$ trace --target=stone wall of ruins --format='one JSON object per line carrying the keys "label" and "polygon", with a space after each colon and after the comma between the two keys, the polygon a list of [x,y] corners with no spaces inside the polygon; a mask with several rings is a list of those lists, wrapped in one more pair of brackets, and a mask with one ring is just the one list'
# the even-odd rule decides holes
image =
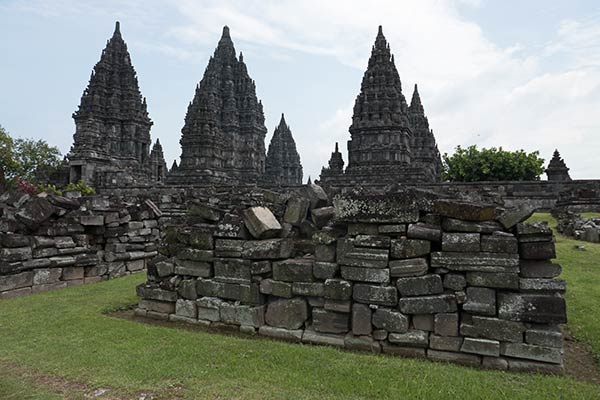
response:
{"label": "stone wall of ruins", "polygon": [[[353,194],[337,195],[332,202],[318,185],[298,186],[286,194],[255,188],[218,188],[195,193],[185,210],[172,206],[158,256],[148,264],[148,281],[137,288],[140,301],[136,313],[141,316],[189,323],[303,343],[332,345],[349,349],[441,360],[499,369],[562,371],[562,335],[558,325],[566,322],[565,282],[556,278],[562,270],[549,260],[556,256],[551,231],[545,224],[524,224],[532,209],[505,210],[492,206],[446,199],[429,192],[412,190],[389,193],[385,196]],[[185,204],[170,193],[166,203]]]}
{"label": "stone wall of ruins", "polygon": [[102,196],[72,198],[52,195],[43,197],[31,197],[20,192],[8,192],[0,195],[0,299],[8,298],[81,284],[101,281],[125,275],[145,269],[147,260],[157,255],[157,244],[160,233],[158,227],[159,210],[149,201],[134,198],[124,201]]}

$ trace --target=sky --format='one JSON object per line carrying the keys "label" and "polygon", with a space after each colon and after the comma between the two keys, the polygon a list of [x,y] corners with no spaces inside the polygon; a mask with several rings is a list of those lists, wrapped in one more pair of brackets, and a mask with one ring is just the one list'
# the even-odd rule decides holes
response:
{"label": "sky", "polygon": [[452,153],[456,146],[502,147],[511,150],[538,151],[547,162],[558,147],[574,179],[600,179],[600,3],[596,0],[290,0],[0,0],[0,124],[14,136],[44,139],[67,154],[75,128],[72,118],[93,68],[119,20],[153,124],[151,135],[162,143],[168,166],[181,155],[179,141],[187,106],[220,37],[223,25],[228,25],[237,51],[242,51],[251,77],[256,81],[257,93],[265,108],[268,144],[282,112],[291,128],[302,160],[305,178],[318,176],[338,141],[347,161],[346,149],[353,104],[380,24],[392,50],[408,101],[416,82],[441,153]]}

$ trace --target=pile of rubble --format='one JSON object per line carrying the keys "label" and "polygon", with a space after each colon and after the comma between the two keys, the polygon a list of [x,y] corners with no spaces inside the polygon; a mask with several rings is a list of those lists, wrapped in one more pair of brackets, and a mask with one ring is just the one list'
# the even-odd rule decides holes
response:
{"label": "pile of rubble", "polygon": [[157,244],[160,234],[158,227],[159,210],[149,201],[124,203],[101,196],[82,197],[76,192],[71,197],[43,194],[34,197],[15,191],[0,195],[0,299],[108,279],[144,270],[147,260],[157,255]]}
{"label": "pile of rubble", "polygon": [[351,349],[427,358],[499,369],[561,371],[563,359],[561,323],[566,323],[565,282],[555,279],[561,272],[560,266],[549,261],[555,254],[552,232],[545,224],[522,224],[532,210],[501,210],[493,206],[441,199],[430,193],[411,190],[383,195],[348,194],[336,196],[332,202],[318,185],[308,185],[287,196],[277,196],[261,205],[251,203],[230,205],[226,199],[195,204],[183,225],[167,231],[158,255],[148,266],[148,281],[136,288],[140,299],[136,314],[148,317],[229,329],[297,342],[332,345]]}
{"label": "pile of rubble", "polygon": [[590,218],[584,218],[580,215],[576,213],[568,211],[559,211],[555,210],[553,213],[558,221],[557,230],[562,234],[580,240],[595,243],[600,243],[600,217]]}

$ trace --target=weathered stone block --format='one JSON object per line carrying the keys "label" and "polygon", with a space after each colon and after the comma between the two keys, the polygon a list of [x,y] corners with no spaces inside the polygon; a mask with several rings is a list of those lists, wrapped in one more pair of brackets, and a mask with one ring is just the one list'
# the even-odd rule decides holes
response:
{"label": "weathered stone block", "polygon": [[[30,247],[30,238],[26,236],[18,234],[12,233],[0,233],[0,247],[9,248]],[[37,239],[41,239],[43,241],[47,240],[51,242],[50,246],[54,246],[54,240],[51,238],[46,238],[37,236],[33,238],[33,243],[35,247],[40,247],[37,243]],[[48,247],[47,245],[43,247]]]}
{"label": "weathered stone block", "polygon": [[498,293],[498,314],[500,318],[516,321],[558,324],[567,322],[566,313],[566,304],[564,298],[552,295],[532,294],[506,293]]}
{"label": "weathered stone block", "polygon": [[500,354],[510,357],[520,358],[556,364],[562,364],[562,350],[557,348],[532,345],[521,343],[502,343],[500,347]]}
{"label": "weathered stone block", "polygon": [[0,248],[0,261],[13,262],[22,261],[26,260],[31,259],[33,255],[31,247],[27,246],[28,247],[10,248]]}
{"label": "weathered stone block", "polygon": [[222,213],[222,211],[216,208],[209,205],[198,202],[194,204],[190,207],[188,211],[188,215],[195,217],[199,217],[207,221],[216,222],[220,220]]}
{"label": "weathered stone block", "polygon": [[435,242],[440,242],[442,233],[440,226],[433,225],[421,223],[414,224],[409,224],[407,231],[407,237],[411,239],[420,239]]}
{"label": "weathered stone block", "polygon": [[470,271],[493,272],[518,272],[519,268],[519,256],[515,254],[489,253],[466,253],[444,252],[431,252],[431,267],[436,268],[444,268],[455,271]]}
{"label": "weathered stone block", "polygon": [[260,275],[267,274],[271,272],[272,272],[272,266],[270,261],[260,261],[252,262],[250,266],[250,271],[252,275]]}
{"label": "weathered stone block", "polygon": [[443,284],[444,288],[447,288],[456,291],[460,291],[465,288],[467,284],[465,276],[461,274],[453,273],[449,273],[444,275]]}
{"label": "weathered stone block", "polygon": [[316,332],[314,330],[306,329],[305,330],[302,337],[302,343],[331,346],[340,347],[344,347],[344,336],[332,334]]}
{"label": "weathered stone block", "polygon": [[30,200],[15,213],[16,219],[31,228],[39,227],[43,223],[59,212],[59,209],[51,204],[46,198],[37,197]]}
{"label": "weathered stone block", "polygon": [[368,305],[364,304],[357,303],[353,303],[352,308],[352,333],[355,335],[370,335],[372,330],[371,320],[371,316],[372,312]]}
{"label": "weathered stone block", "polygon": [[152,312],[164,314],[171,314],[175,313],[175,301],[171,302],[159,301],[150,300],[146,299],[142,299],[139,303],[139,308],[143,309],[149,312]]}
{"label": "weathered stone block", "polygon": [[332,333],[345,333],[349,331],[349,314],[345,313],[338,313],[325,310],[324,309],[314,308],[312,312],[313,323],[313,327],[317,332]]}
{"label": "weathered stone block", "polygon": [[237,300],[244,303],[253,304],[262,304],[264,301],[264,296],[260,294],[258,283],[242,284],[235,284],[220,282],[209,279],[198,279],[196,289],[199,296],[218,297],[230,300]]}
{"label": "weathered stone block", "polygon": [[203,250],[190,248],[186,248],[178,251],[177,258],[180,260],[185,260],[207,262],[213,262],[214,252],[211,250]]}
{"label": "weathered stone block", "polygon": [[231,238],[236,238],[245,239],[248,235],[247,231],[244,225],[242,217],[232,214],[227,213],[223,217],[217,224],[214,233],[214,237]]}
{"label": "weathered stone block", "polygon": [[380,308],[375,311],[372,317],[372,322],[373,326],[380,329],[384,329],[389,332],[403,333],[408,331],[409,326],[409,322],[408,317],[401,313],[400,312],[391,310],[391,309]]}
{"label": "weathered stone block", "polygon": [[508,321],[503,319],[473,316],[471,322],[469,323],[462,322],[460,329],[462,335],[473,337],[478,337],[509,342],[523,342],[523,334],[525,331],[525,325],[519,322]]}
{"label": "weathered stone block", "polygon": [[285,239],[270,239],[268,240],[251,240],[244,243],[242,254],[242,258],[263,260],[268,259],[283,259],[288,258],[292,255],[293,247],[292,241]]}
{"label": "weathered stone block", "polygon": [[196,284],[196,279],[183,279],[179,284],[178,289],[178,293],[183,299],[192,300],[196,300],[198,296],[197,297]]}
{"label": "weathered stone block", "polygon": [[298,197],[293,197],[288,200],[286,210],[283,219],[284,222],[295,225],[299,225],[302,221],[306,219],[310,205],[310,200],[306,198]]}
{"label": "weathered stone block", "polygon": [[399,304],[400,311],[406,314],[428,314],[452,312],[457,312],[456,296],[448,294],[442,294],[442,295],[401,298]]}
{"label": "weathered stone block", "polygon": [[211,321],[215,322],[220,321],[220,307],[222,303],[224,303],[221,299],[212,297],[204,297],[196,301],[197,307],[198,319],[200,320]]}
{"label": "weathered stone block", "polygon": [[325,293],[324,284],[319,282],[320,283],[312,282],[292,282],[292,293],[295,295],[305,296],[312,297],[323,297]]}
{"label": "weathered stone block", "polygon": [[326,299],[341,300],[347,300],[351,299],[352,295],[352,283],[344,280],[338,279],[326,279],[324,286],[324,295]]}
{"label": "weathered stone block", "polygon": [[410,258],[412,259],[396,260],[390,260],[389,264],[390,274],[391,277],[396,277],[400,278],[416,276],[424,275],[428,269],[428,264],[426,258]]}
{"label": "weathered stone block", "polygon": [[481,233],[485,233],[489,234],[494,232],[503,230],[502,226],[498,222],[492,221],[472,222],[468,221],[464,221],[456,219],[450,218],[444,218],[442,222],[442,227],[444,231],[451,232],[462,232]]}
{"label": "weathered stone block", "polygon": [[378,227],[381,226],[377,224],[361,223],[349,223],[348,226],[348,232],[347,232],[349,236],[364,235],[378,235],[379,232]]}
{"label": "weathered stone block", "polygon": [[548,279],[538,278],[521,278],[519,281],[519,286],[522,291],[550,292],[566,292],[566,282],[563,280]]}
{"label": "weathered stone block", "polygon": [[245,225],[252,236],[258,239],[264,239],[277,237],[281,232],[282,228],[273,213],[267,207],[252,207],[245,210],[243,213]]}
{"label": "weathered stone block", "polygon": [[398,235],[406,233],[407,228],[406,224],[395,224],[391,225],[379,225],[378,228],[378,232],[379,234],[388,235]]}
{"label": "weathered stone block", "polygon": [[535,212],[536,208],[532,207],[526,205],[515,209],[510,209],[503,211],[501,215],[498,218],[498,220],[502,225],[505,229],[509,229],[522,222],[526,220]]}
{"label": "weathered stone block", "polygon": [[552,330],[532,329],[528,329],[525,333],[525,341],[529,344],[550,347],[563,348],[563,336],[560,330]]}
{"label": "weathered stone block", "polygon": [[351,312],[352,302],[349,300],[336,300],[326,299],[324,303],[323,307],[325,310],[343,313],[349,313]]}
{"label": "weathered stone block", "polygon": [[475,338],[468,338],[464,338],[461,349],[462,352],[469,353],[477,354],[487,356],[498,357],[500,354],[500,342],[494,340]]}
{"label": "weathered stone block", "polygon": [[286,341],[295,342],[301,342],[304,331],[302,329],[292,330],[264,325],[258,328],[258,333],[259,335],[273,338]]}
{"label": "weathered stone block", "polygon": [[427,348],[429,343],[429,333],[425,331],[412,330],[404,333],[390,333],[388,336],[388,341],[391,343],[404,346],[415,347]]}
{"label": "weathered stone block", "polygon": [[345,336],[344,341],[344,348],[354,351],[358,351],[376,353],[376,354],[381,352],[381,346],[378,341],[374,341],[372,337],[368,336],[355,336],[350,333]]}
{"label": "weathered stone block", "polygon": [[519,252],[522,259],[533,260],[544,260],[556,258],[555,247],[554,242],[528,242],[526,243],[519,243]]}
{"label": "weathered stone block", "polygon": [[197,319],[197,309],[196,302],[191,300],[177,299],[175,306],[175,311],[176,315],[187,318],[193,319]]}
{"label": "weathered stone block", "polygon": [[231,257],[238,258],[242,256],[243,249],[245,241],[236,239],[215,239],[215,248],[214,252],[216,256],[221,257]]}
{"label": "weathered stone block", "polygon": [[400,259],[421,257],[429,254],[431,250],[431,244],[428,240],[405,239],[400,239],[396,240],[392,240],[391,245],[391,250],[390,254],[391,258],[396,258]]}
{"label": "weathered stone block", "polygon": [[518,243],[516,238],[512,234],[501,232],[495,232],[491,235],[482,235],[481,240],[481,252],[498,253],[518,253]]}
{"label": "weathered stone block", "polygon": [[459,315],[456,313],[441,313],[435,314],[434,321],[434,331],[436,335],[445,336],[459,336]]}
{"label": "weathered stone block", "polygon": [[363,284],[355,284],[353,288],[353,299],[358,302],[362,303],[389,306],[394,306],[398,304],[398,293],[396,287],[386,286],[378,286]]}
{"label": "weathered stone block", "polygon": [[340,239],[337,243],[337,262],[342,265],[367,268],[386,268],[388,265],[389,252],[387,249],[367,248],[355,247],[353,239]]}
{"label": "weathered stone block", "polygon": [[314,277],[312,273],[313,265],[313,260],[309,259],[290,259],[273,263],[273,278],[274,280],[290,282],[310,282],[314,281]]}
{"label": "weathered stone block", "polygon": [[62,269],[62,280],[65,281],[79,279],[83,279],[85,271],[84,268],[80,267],[66,267]]}
{"label": "weathered stone block", "polygon": [[481,365],[481,356],[473,354],[461,353],[428,349],[427,352],[427,357],[432,360],[437,361],[446,362],[450,362],[464,365],[469,366],[477,366]]}
{"label": "weathered stone block", "polygon": [[242,325],[255,327],[259,327],[265,324],[265,305],[257,306],[237,305],[224,302],[220,304],[220,312],[221,322],[237,325]]}
{"label": "weathered stone block", "polygon": [[316,279],[323,280],[327,279],[332,278],[336,275],[339,270],[339,266],[335,263],[323,262],[316,261],[313,266],[313,274]]}
{"label": "weathered stone block", "polygon": [[492,205],[487,205],[455,200],[446,199],[442,200],[438,200],[433,202],[433,210],[434,212],[443,216],[468,221],[490,221],[495,219],[496,215],[496,208]]}
{"label": "weathered stone block", "polygon": [[353,281],[365,282],[382,283],[388,283],[390,280],[390,269],[385,269],[367,268],[355,267],[341,266],[341,276],[345,279]]}
{"label": "weathered stone block", "polygon": [[278,299],[269,303],[266,311],[265,320],[267,324],[276,327],[294,330],[301,328],[304,324],[308,317],[308,307],[305,299],[298,298],[291,299]]}
{"label": "weathered stone block", "polygon": [[21,288],[28,286],[32,286],[33,282],[33,278],[34,274],[33,271],[27,271],[16,274],[2,276],[0,280],[0,291],[6,291],[13,290]]}
{"label": "weathered stone block", "polygon": [[419,209],[414,195],[407,193],[394,193],[383,195],[364,195],[356,194],[338,195],[333,200],[333,204],[336,210],[336,220],[341,222],[378,223],[387,223],[387,224],[416,222],[419,218]]}
{"label": "weathered stone block", "polygon": [[207,262],[186,260],[182,260],[176,259],[176,263],[174,272],[178,275],[191,276],[207,278],[212,276],[213,269],[211,264]]}
{"label": "weathered stone block", "polygon": [[315,246],[315,257],[316,261],[323,262],[336,262],[336,248],[335,244],[323,245],[320,244]]}
{"label": "weathered stone block", "polygon": [[463,337],[443,336],[439,336],[431,334],[429,340],[429,348],[436,350],[459,352],[462,345]]}
{"label": "weathered stone block", "polygon": [[166,277],[174,274],[175,270],[175,266],[172,262],[166,261],[156,262],[155,266],[158,277]]}
{"label": "weathered stone block", "polygon": [[33,285],[37,285],[48,284],[54,283],[60,280],[63,271],[59,268],[45,268],[43,269],[38,269],[34,270],[33,281]]}
{"label": "weathered stone block", "polygon": [[564,368],[563,364],[551,364],[543,362],[532,361],[528,361],[520,359],[508,359],[508,367],[509,371],[520,372],[527,372],[542,373],[560,375],[564,373]]}
{"label": "weathered stone block", "polygon": [[353,241],[354,246],[359,247],[386,249],[390,248],[391,240],[388,236],[370,235],[357,235]]}
{"label": "weathered stone block", "polygon": [[311,210],[311,219],[315,226],[320,229],[329,223],[329,221],[333,219],[335,215],[335,208],[330,206],[328,207],[315,208]]}
{"label": "weathered stone block", "polygon": [[517,273],[504,273],[468,272],[467,275],[467,281],[469,285],[474,286],[494,288],[515,289],[519,289],[519,278]]}
{"label": "weathered stone block", "polygon": [[442,235],[442,251],[459,252],[480,252],[480,233],[452,233],[444,232]]}
{"label": "weathered stone block", "polygon": [[165,290],[148,284],[141,284],[136,287],[136,291],[138,296],[144,299],[154,300],[166,302],[172,302],[174,303],[177,299],[177,293],[174,291]]}
{"label": "weathered stone block", "polygon": [[412,327],[417,330],[429,331],[430,332],[434,330],[434,316],[431,314],[417,314],[412,316]]}
{"label": "weathered stone block", "polygon": [[414,296],[438,294],[443,292],[443,287],[440,275],[430,274],[422,276],[407,278],[399,278],[397,281],[397,287],[401,296]]}
{"label": "weathered stone block", "polygon": [[260,293],[268,294],[279,297],[290,298],[292,297],[292,284],[287,282],[275,281],[271,279],[265,279],[260,281]]}
{"label": "weathered stone block", "polygon": [[548,261],[520,260],[520,276],[524,278],[553,278],[559,275],[563,271],[560,265]]}
{"label": "weathered stone block", "polygon": [[242,284],[251,282],[251,272],[250,274],[251,261],[243,259],[225,259],[222,258],[214,260],[214,269],[215,275],[214,280],[227,283],[240,283]]}
{"label": "weathered stone block", "polygon": [[466,292],[467,296],[467,300],[463,305],[463,310],[475,314],[490,315],[492,316],[496,314],[496,292],[494,289],[479,287],[467,287]]}
{"label": "weathered stone block", "polygon": [[103,226],[104,224],[104,216],[100,215],[84,215],[80,217],[80,221],[81,225],[88,226]]}

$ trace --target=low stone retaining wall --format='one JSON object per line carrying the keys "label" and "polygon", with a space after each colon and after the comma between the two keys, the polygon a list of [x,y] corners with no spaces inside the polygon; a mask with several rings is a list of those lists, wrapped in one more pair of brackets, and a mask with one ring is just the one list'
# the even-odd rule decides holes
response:
{"label": "low stone retaining wall", "polygon": [[72,198],[53,195],[33,198],[20,192],[11,192],[0,195],[0,299],[109,279],[145,269],[147,259],[157,256],[157,242],[159,238],[158,219],[160,212],[151,202],[142,200],[130,203],[116,201],[103,196]]}
{"label": "low stone retaining wall", "polygon": [[545,224],[522,224],[532,210],[503,210],[490,206],[440,199],[437,195],[413,190],[383,196],[351,194],[335,197],[332,205],[320,187],[308,184],[288,196],[232,204],[225,199],[215,199],[197,204],[182,225],[167,231],[158,256],[148,264],[148,282],[136,288],[140,299],[137,314],[152,318],[236,329],[248,333],[297,342],[332,345],[350,349],[425,358],[500,369],[561,372],[563,359],[562,336],[559,325],[566,322],[565,282],[555,279],[561,272],[560,266],[549,261],[555,254],[552,232]]}

